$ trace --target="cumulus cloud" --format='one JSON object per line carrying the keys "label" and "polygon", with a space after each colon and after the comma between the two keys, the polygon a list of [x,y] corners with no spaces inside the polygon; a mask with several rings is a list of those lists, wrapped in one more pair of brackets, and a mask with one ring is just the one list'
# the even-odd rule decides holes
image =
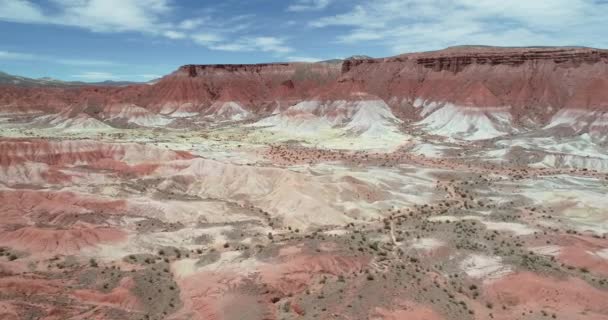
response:
{"label": "cumulus cloud", "polygon": [[292,4],[288,6],[287,11],[297,12],[302,11],[312,11],[325,9],[331,2],[330,0],[298,0]]}
{"label": "cumulus cloud", "polygon": [[346,27],[348,31],[338,35],[337,42],[348,44],[370,42],[386,46],[393,52],[414,51],[440,48],[460,44],[479,44],[513,46],[539,45],[565,45],[580,44],[605,46],[608,42],[603,35],[606,26],[605,18],[608,14],[608,2],[589,0],[515,0],[505,1],[483,0],[380,0],[356,4],[345,13],[324,16],[309,22],[310,26],[318,28],[337,26]]}

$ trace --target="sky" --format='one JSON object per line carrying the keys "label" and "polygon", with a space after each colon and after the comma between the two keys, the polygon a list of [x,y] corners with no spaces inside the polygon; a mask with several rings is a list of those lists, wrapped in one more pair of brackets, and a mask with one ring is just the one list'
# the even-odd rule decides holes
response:
{"label": "sky", "polygon": [[0,0],[0,71],[34,78],[45,77],[74,81],[91,81],[116,80],[147,81],[169,73],[186,64],[251,63],[286,61],[317,61],[359,55],[382,57],[409,52],[436,50],[455,45],[541,46],[565,46],[569,45],[608,48],[608,0],[319,0],[58,0]]}

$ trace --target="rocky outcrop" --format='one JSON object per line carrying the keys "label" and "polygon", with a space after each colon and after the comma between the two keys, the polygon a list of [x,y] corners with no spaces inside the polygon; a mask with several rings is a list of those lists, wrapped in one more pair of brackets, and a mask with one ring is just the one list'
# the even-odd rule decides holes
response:
{"label": "rocky outcrop", "polygon": [[18,88],[11,86],[0,87],[0,107],[4,110],[41,110],[59,112],[66,108],[82,107],[88,110],[102,110],[108,106],[133,105],[161,114],[203,112],[218,102],[235,102],[254,114],[263,114],[308,100],[339,100],[360,99],[362,93],[386,101],[395,113],[403,117],[420,118],[419,106],[431,103],[442,104],[448,103],[470,107],[508,107],[516,120],[522,118],[546,120],[560,110],[566,108],[608,110],[608,50],[573,47],[545,48],[507,48],[460,46],[432,52],[414,53],[379,59],[364,57],[351,58],[339,63],[285,63],[221,65],[185,65],[151,85],[136,85],[125,87],[45,88]]}
{"label": "rocky outcrop", "polygon": [[[516,66],[521,66],[527,62],[544,63],[554,63],[566,67],[577,67],[584,63],[593,64],[600,62],[604,63],[608,62],[608,51],[586,48],[506,48],[498,50],[488,47],[456,47],[441,51],[435,54],[411,55],[411,57],[418,64],[437,72],[445,70],[456,73],[471,65],[488,65],[495,66],[499,65]],[[409,58],[409,55],[403,55],[395,59]]]}
{"label": "rocky outcrop", "polygon": [[206,109],[215,102],[219,101],[223,102],[232,101],[243,105],[256,112],[265,112],[273,110],[274,104],[282,102],[289,104],[312,96],[317,89],[335,81],[340,74],[340,66],[335,64],[317,63],[271,63],[273,64],[231,65],[189,65],[183,66],[173,73],[163,78],[150,89],[151,93],[143,102],[146,107],[157,110],[162,109],[166,102],[189,103],[196,105],[201,109]]}
{"label": "rocky outcrop", "polygon": [[433,52],[416,53],[406,54],[394,57],[382,59],[365,58],[349,59],[344,61],[341,73],[346,73],[358,65],[393,62],[404,63],[414,63],[437,72],[446,71],[457,73],[472,65],[488,65],[495,66],[499,65],[518,66],[531,61],[543,63],[550,62],[568,67],[577,67],[584,63],[594,64],[599,62],[608,63],[608,50],[574,47],[552,48],[505,48],[487,47],[461,46]]}
{"label": "rocky outcrop", "polygon": [[[510,107],[516,119],[526,117],[546,121],[548,117],[563,108],[591,109],[608,109],[608,51],[588,48],[505,48],[483,47],[456,47],[433,52],[407,54],[389,58],[351,60],[343,62],[342,75],[332,88],[325,91],[330,97],[345,96],[354,89],[378,96],[388,102],[394,110],[411,108],[417,100],[423,103],[449,103],[471,107]],[[415,112],[409,112],[415,118]]]}
{"label": "rocky outcrop", "polygon": [[121,88],[109,87],[59,88],[22,88],[11,86],[0,86],[0,105],[4,110],[21,111],[41,111],[59,112],[66,108],[80,107],[85,108],[132,104],[155,112],[170,113],[187,105],[190,111],[203,111],[218,101],[235,101],[255,111],[264,112],[272,109],[277,102],[293,103],[312,96],[316,89],[334,81],[340,74],[340,66],[335,64],[317,63],[279,63],[273,64],[239,65],[189,65],[183,66],[173,73],[164,77],[152,85],[135,85]]}

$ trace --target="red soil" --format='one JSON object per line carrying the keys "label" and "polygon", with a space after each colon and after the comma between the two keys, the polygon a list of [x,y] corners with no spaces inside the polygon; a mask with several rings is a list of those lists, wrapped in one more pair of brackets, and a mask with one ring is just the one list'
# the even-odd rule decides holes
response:
{"label": "red soil", "polygon": [[[0,278],[0,291],[4,300],[0,303],[0,319],[27,319],[31,318],[48,320],[80,319],[84,320],[95,319],[104,320],[117,319],[109,314],[108,310],[115,308],[122,308],[128,310],[137,310],[138,302],[129,291],[133,284],[130,280],[122,280],[119,286],[107,294],[100,293],[89,290],[80,290],[72,291],[70,282],[41,278],[30,275],[6,276]],[[38,315],[35,310],[41,311]]]}
{"label": "red soil", "polygon": [[64,284],[59,281],[40,278],[26,278],[14,276],[0,277],[0,292],[7,295],[17,295],[23,297],[27,297],[32,295],[55,294],[62,292]]}
{"label": "red soil", "polygon": [[173,160],[192,159],[193,157],[190,153],[182,151],[173,151],[136,144],[113,144],[89,141],[64,141],[58,142],[39,139],[0,139],[0,167],[21,164],[25,162],[37,162],[46,164],[52,166],[62,166],[70,164],[94,164],[103,160],[107,160],[126,161],[128,155],[137,155],[140,162],[147,161],[152,162]]}
{"label": "red soil", "polygon": [[580,279],[576,278],[562,279],[550,278],[527,272],[509,275],[494,282],[485,285],[483,289],[483,297],[494,303],[493,315],[495,319],[511,320],[516,319],[526,319],[521,317],[522,313],[527,314],[531,311],[537,315],[543,310],[550,315],[555,313],[558,319],[608,319],[608,292],[597,289]]}
{"label": "red soil", "polygon": [[68,226],[78,222],[79,216],[88,213],[96,213],[101,222],[105,216],[111,214],[119,214],[126,209],[126,202],[123,200],[118,200],[99,198],[77,194],[70,192],[26,191],[0,191],[0,202],[4,204],[0,209],[1,225],[26,224],[55,224],[63,226]]}
{"label": "red soil", "polygon": [[233,288],[235,288],[244,281],[242,277],[236,274],[230,273],[201,272],[194,275],[182,278],[177,280],[180,290],[181,299],[184,303],[183,308],[171,317],[171,319],[181,319],[188,316],[196,318],[207,319],[223,319],[224,307],[222,304],[223,297]]}
{"label": "red soil", "polygon": [[0,301],[0,319],[9,320],[17,320],[20,318],[17,309],[10,303],[6,301],[2,301],[1,303]]}
{"label": "red soil", "polygon": [[12,231],[3,231],[0,235],[0,245],[9,247],[41,255],[72,254],[79,252],[81,249],[95,246],[101,243],[107,243],[118,242],[126,240],[126,233],[121,230],[115,228],[103,227],[73,226],[69,229],[55,229],[32,227],[25,227]]}
{"label": "red soil", "polygon": [[153,163],[148,163],[133,165],[129,165],[124,162],[111,159],[103,159],[91,164],[89,167],[100,170],[109,170],[117,174],[125,176],[134,176],[139,177],[149,175],[153,173],[161,165]]}
{"label": "red soil", "polygon": [[[342,256],[329,254],[310,255],[294,252],[292,256],[288,252],[284,252],[279,261],[265,264],[251,272],[257,275],[255,283],[265,289],[265,293],[255,296],[239,290],[239,286],[245,284],[246,276],[227,271],[223,272],[201,272],[177,280],[180,288],[181,298],[184,303],[182,310],[174,315],[171,319],[180,319],[188,315],[196,315],[195,318],[208,319],[232,319],[226,316],[228,309],[241,309],[254,308],[260,315],[260,319],[275,319],[273,298],[287,298],[289,294],[301,293],[312,286],[313,279],[322,275],[345,275],[359,270],[368,263],[368,259]],[[297,313],[297,306],[293,311]]]}
{"label": "red soil", "polygon": [[380,308],[376,308],[375,313],[369,319],[376,320],[405,320],[409,319],[422,320],[438,320],[445,319],[435,312],[435,311],[428,307],[411,302],[404,301],[396,304],[391,310]]}
{"label": "red soil", "polygon": [[[89,196],[84,196],[68,192],[26,191],[0,191],[0,200],[3,204],[0,208],[0,215],[2,219],[0,223],[0,245],[37,254],[47,255],[77,253],[80,249],[103,243],[117,242],[126,239],[126,235],[123,231],[105,225],[109,215],[119,214],[125,210],[127,204],[122,200],[99,199]],[[82,221],[93,213],[95,221]]]}
{"label": "red soil", "polygon": [[576,267],[581,269],[585,269],[594,274],[604,276],[608,276],[608,260],[594,254],[599,251],[608,248],[608,240],[582,236],[568,236],[560,238],[556,243],[561,246],[559,257],[557,257],[559,261],[567,265]]}
{"label": "red soil", "polygon": [[310,285],[315,276],[326,274],[334,275],[335,276],[348,274],[360,270],[369,262],[369,258],[353,257],[341,256],[329,253],[320,253],[322,254],[312,255],[300,254],[283,258],[284,262],[277,264],[270,264],[266,265],[260,269],[260,275],[263,282],[267,284],[280,294],[285,295],[292,293],[300,292],[307,289]]}
{"label": "red soil", "polygon": [[0,181],[5,181],[12,185],[21,182],[48,184],[68,184],[77,178],[87,179],[88,172],[73,171],[74,167],[94,169],[125,178],[149,175],[155,171],[161,162],[190,159],[195,158],[192,154],[182,151],[174,151],[138,144],[115,144],[87,141],[63,141],[59,142],[39,139],[0,139]]}
{"label": "red soil", "polygon": [[118,308],[131,311],[141,310],[141,307],[137,297],[133,295],[131,291],[135,285],[133,279],[129,278],[123,278],[120,282],[118,286],[108,293],[104,293],[93,290],[77,290],[73,292],[73,297],[84,303],[102,306]]}

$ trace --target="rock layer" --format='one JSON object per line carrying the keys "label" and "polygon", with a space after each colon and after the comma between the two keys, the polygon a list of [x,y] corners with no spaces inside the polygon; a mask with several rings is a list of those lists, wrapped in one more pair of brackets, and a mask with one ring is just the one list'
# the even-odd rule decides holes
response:
{"label": "rock layer", "polygon": [[185,65],[151,85],[136,85],[124,87],[42,88],[20,88],[9,86],[0,86],[0,105],[4,111],[27,111],[38,110],[57,112],[72,108],[92,114],[100,113],[109,107],[116,112],[117,106],[136,106],[161,114],[204,112],[217,102],[234,102],[257,115],[262,115],[308,100],[348,100],[362,92],[385,101],[399,117],[414,119],[420,118],[420,110],[415,107],[415,100],[471,107],[510,107],[515,120],[528,119],[546,121],[559,110],[566,108],[608,110],[608,50],[572,47],[544,48],[507,48],[462,46],[431,52],[406,54],[383,59],[357,58],[345,60],[342,64],[330,63],[281,63],[246,65]]}

